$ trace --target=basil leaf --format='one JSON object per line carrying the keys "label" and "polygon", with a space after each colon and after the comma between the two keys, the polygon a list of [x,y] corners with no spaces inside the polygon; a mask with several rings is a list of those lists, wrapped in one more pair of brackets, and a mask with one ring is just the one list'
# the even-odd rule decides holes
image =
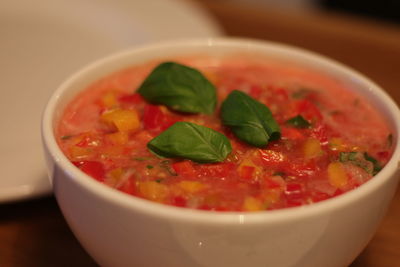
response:
{"label": "basil leaf", "polygon": [[212,129],[203,126],[188,122],[177,122],[159,135],[152,139],[147,145],[150,150],[158,156],[170,158],[180,158],[189,159],[198,162],[203,163],[222,162],[232,150],[229,139],[224,135]]}
{"label": "basil leaf", "polygon": [[160,64],[154,69],[137,90],[138,93],[151,103],[164,105],[176,111],[191,113],[200,113],[211,114],[213,113],[217,102],[216,91],[215,87],[197,70],[174,62],[166,62]]}
{"label": "basil leaf", "polygon": [[286,124],[288,124],[297,128],[309,128],[311,125],[311,123],[305,119],[300,115],[298,115],[286,121]]}
{"label": "basil leaf", "polygon": [[280,130],[279,126],[273,117],[271,112],[268,107],[240,91],[234,89],[228,96],[222,104],[221,109],[222,124],[230,127],[234,134],[240,139],[253,146],[262,147],[266,145],[271,140],[275,140],[280,138]]}

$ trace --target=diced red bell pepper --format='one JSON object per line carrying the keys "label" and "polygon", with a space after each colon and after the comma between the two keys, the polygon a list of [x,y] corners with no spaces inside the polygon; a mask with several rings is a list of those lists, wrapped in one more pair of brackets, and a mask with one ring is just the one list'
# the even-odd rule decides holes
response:
{"label": "diced red bell pepper", "polygon": [[176,122],[172,117],[164,113],[159,106],[149,104],[144,107],[143,117],[143,121],[144,129],[157,131],[164,130],[169,127]]}
{"label": "diced red bell pepper", "polygon": [[287,206],[291,207],[298,206],[302,205],[302,199],[304,198],[303,187],[301,184],[297,183],[289,183],[286,185],[285,194],[287,202]]}
{"label": "diced red bell pepper", "polygon": [[118,100],[120,103],[131,104],[138,104],[144,102],[144,101],[143,97],[139,94],[137,93],[133,93],[135,94],[124,95],[118,98]]}
{"label": "diced red bell pepper", "polygon": [[80,161],[78,162],[73,162],[75,166],[76,166],[81,170],[90,176],[100,181],[104,181],[105,177],[105,170],[104,166],[101,162],[95,161]]}
{"label": "diced red bell pepper", "polygon": [[173,163],[172,166],[172,167],[177,174],[186,177],[195,177],[196,173],[192,162],[190,161],[184,160],[186,161],[181,161]]}
{"label": "diced red bell pepper", "polygon": [[174,197],[173,201],[173,205],[177,206],[178,207],[186,207],[186,201],[187,203],[186,199],[180,196],[176,196],[178,197]]}

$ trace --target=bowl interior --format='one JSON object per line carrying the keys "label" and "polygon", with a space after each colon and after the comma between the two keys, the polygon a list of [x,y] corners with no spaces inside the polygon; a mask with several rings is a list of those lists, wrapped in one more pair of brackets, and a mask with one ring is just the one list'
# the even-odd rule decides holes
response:
{"label": "bowl interior", "polygon": [[[245,217],[247,222],[279,221],[296,217],[328,212],[333,209],[337,209],[354,201],[375,190],[391,179],[397,170],[400,157],[400,151],[398,139],[400,128],[400,117],[398,108],[391,98],[377,85],[359,73],[333,60],[311,52],[281,44],[243,39],[219,38],[210,39],[174,41],[134,48],[105,58],[95,62],[76,73],[63,83],[55,92],[50,99],[43,115],[42,132],[44,143],[51,156],[61,169],[65,171],[87,190],[124,207],[156,216],[175,218],[186,220],[197,220],[205,222],[217,222],[224,223],[241,221]],[[309,67],[336,78],[350,85],[350,88],[367,99],[383,114],[394,133],[393,137],[395,148],[391,159],[382,171],[372,179],[358,188],[338,197],[303,207],[252,213],[238,213],[230,212],[218,213],[214,216],[210,216],[208,211],[190,210],[172,207],[129,196],[95,181],[79,170],[67,159],[57,145],[54,134],[55,127],[66,105],[80,91],[86,88],[89,84],[106,75],[130,66],[157,59],[166,59],[194,54],[221,57],[236,53],[249,53]]]}

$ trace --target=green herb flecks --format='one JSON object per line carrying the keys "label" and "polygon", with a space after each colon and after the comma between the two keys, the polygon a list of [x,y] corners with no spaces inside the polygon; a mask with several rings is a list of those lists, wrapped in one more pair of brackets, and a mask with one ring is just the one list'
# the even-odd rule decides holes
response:
{"label": "green herb flecks", "polygon": [[280,139],[280,128],[279,126],[273,117],[271,112],[268,107],[242,92],[234,89],[228,96],[222,104],[221,111],[222,123],[230,128],[237,137],[249,144],[258,147],[263,147],[267,145],[269,141]]}
{"label": "green herb flecks", "polygon": [[378,173],[382,168],[382,167],[378,161],[373,157],[371,156],[366,152],[365,151],[364,156],[365,159],[373,164],[373,172],[372,174],[374,175]]}
{"label": "green herb flecks", "polygon": [[309,128],[311,125],[311,123],[305,119],[300,115],[298,115],[292,118],[287,120],[286,123],[287,124],[297,128],[303,128],[301,129]]}
{"label": "green herb flecks", "polygon": [[159,164],[160,168],[164,169],[165,170],[169,173],[169,175],[173,176],[177,176],[177,174],[171,166],[171,161],[169,160],[162,160]]}
{"label": "green herb flecks", "polygon": [[173,62],[165,62],[157,66],[150,74],[141,85],[137,92],[141,95],[148,101],[155,104],[161,104],[167,106],[173,110],[181,112],[192,113],[199,113],[212,114],[216,106],[217,100],[215,87],[196,69]]}
{"label": "green herb flecks", "polygon": [[161,157],[172,158],[179,158],[188,159],[197,162],[204,163],[223,162],[232,149],[229,139],[224,135],[212,129],[203,126],[188,122],[177,122],[159,135],[150,141],[147,146],[153,153]]}
{"label": "green herb flecks", "polygon": [[367,172],[372,175],[376,175],[382,168],[379,162],[374,158],[367,153],[355,152],[341,152],[339,155],[339,161],[344,162],[348,162],[359,167],[363,169]]}
{"label": "green herb flecks", "polygon": [[136,157],[132,158],[133,160],[140,161],[144,161],[149,160],[154,158],[152,157]]}
{"label": "green herb flecks", "polygon": [[73,135],[63,135],[65,136],[61,136],[61,140],[67,140],[73,137]]}

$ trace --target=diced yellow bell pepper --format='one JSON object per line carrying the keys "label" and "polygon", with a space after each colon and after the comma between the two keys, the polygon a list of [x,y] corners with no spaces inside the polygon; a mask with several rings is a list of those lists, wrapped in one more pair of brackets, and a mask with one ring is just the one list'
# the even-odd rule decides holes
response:
{"label": "diced yellow bell pepper", "polygon": [[256,165],[255,165],[253,161],[249,159],[244,159],[239,165],[237,169],[239,176],[244,179],[251,179],[255,177],[256,175],[260,173],[260,167]]}
{"label": "diced yellow bell pepper", "polygon": [[107,108],[113,108],[117,106],[118,104],[117,98],[116,96],[116,92],[112,91],[109,91],[104,94],[101,100],[102,100],[102,104]]}
{"label": "diced yellow bell pepper", "polygon": [[125,132],[118,132],[107,134],[106,137],[107,138],[114,144],[117,145],[124,145],[128,142],[129,138],[129,137],[128,133],[124,131]]}
{"label": "diced yellow bell pepper", "polygon": [[119,182],[124,172],[124,171],[121,167],[113,169],[107,173],[107,177],[106,181],[109,185],[114,186]]}
{"label": "diced yellow bell pepper", "polygon": [[135,110],[125,109],[114,109],[103,114],[101,117],[104,122],[115,125],[116,128],[120,131],[134,131],[138,129],[140,125],[139,117],[137,112]]}
{"label": "diced yellow bell pepper", "polygon": [[265,192],[264,193],[263,198],[264,202],[269,204],[277,202],[280,198],[283,191],[283,189],[271,189]]}
{"label": "diced yellow bell pepper", "polygon": [[145,182],[139,182],[138,188],[140,193],[144,198],[158,202],[164,202],[167,197],[169,193],[168,187],[165,185],[158,183],[154,181],[147,181]]}
{"label": "diced yellow bell pepper", "polygon": [[93,153],[93,148],[83,147],[75,146],[71,146],[69,149],[69,153],[72,160],[76,160],[86,158],[92,155]]}
{"label": "diced yellow bell pepper", "polygon": [[304,156],[307,158],[311,158],[316,157],[322,154],[323,153],[319,140],[318,140],[314,138],[310,138],[306,140],[306,141],[303,148]]}
{"label": "diced yellow bell pepper", "polygon": [[265,209],[263,203],[259,200],[253,197],[249,196],[245,198],[243,205],[243,209],[247,211],[257,211]]}
{"label": "diced yellow bell pepper", "polygon": [[205,188],[205,185],[203,183],[195,181],[182,181],[177,184],[178,188],[179,187],[183,190],[188,193],[195,193],[200,191]]}
{"label": "diced yellow bell pepper", "polygon": [[328,165],[328,169],[327,169],[329,181],[331,185],[337,188],[342,188],[346,186],[348,182],[348,177],[343,167],[342,163],[338,162],[332,162]]}

